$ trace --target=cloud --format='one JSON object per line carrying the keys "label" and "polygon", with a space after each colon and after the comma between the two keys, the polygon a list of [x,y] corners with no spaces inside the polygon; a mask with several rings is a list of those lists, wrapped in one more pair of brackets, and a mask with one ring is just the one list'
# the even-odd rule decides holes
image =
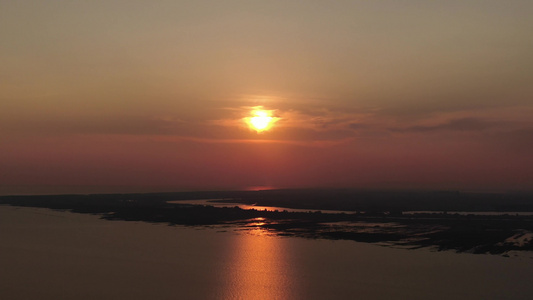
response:
{"label": "cloud", "polygon": [[502,126],[508,124],[508,122],[500,121],[488,121],[483,119],[473,118],[465,118],[453,119],[440,124],[432,125],[417,125],[404,128],[395,128],[391,129],[392,131],[405,132],[423,132],[446,131],[482,131]]}
{"label": "cloud", "polygon": [[196,115],[181,111],[170,111],[166,114],[115,114],[105,113],[86,115],[39,115],[0,120],[0,133],[15,134],[27,133],[42,136],[78,134],[85,135],[125,135],[143,138],[157,137],[159,139],[166,136],[171,140],[187,140],[202,143],[266,143],[289,144],[307,146],[331,146],[358,141],[359,146],[368,143],[367,139],[395,142],[409,134],[416,134],[417,138],[432,139],[437,134],[453,138],[458,133],[464,133],[470,138],[474,137],[489,141],[493,144],[509,143],[521,149],[526,149],[530,146],[532,122],[530,121],[531,109],[527,107],[515,107],[469,111],[432,113],[417,118],[394,116],[383,110],[348,107],[344,109],[317,105],[287,104],[278,107],[275,102],[271,106],[265,105],[261,108],[270,110],[279,120],[271,130],[259,134],[249,128],[243,120],[255,106],[216,107]]}
{"label": "cloud", "polygon": [[153,136],[152,139],[158,141],[180,142],[185,141],[208,144],[281,144],[297,146],[313,147],[317,148],[330,147],[351,142],[354,139],[349,138],[330,140],[300,140],[278,139],[235,139],[213,138],[202,138],[186,136],[167,136]]}

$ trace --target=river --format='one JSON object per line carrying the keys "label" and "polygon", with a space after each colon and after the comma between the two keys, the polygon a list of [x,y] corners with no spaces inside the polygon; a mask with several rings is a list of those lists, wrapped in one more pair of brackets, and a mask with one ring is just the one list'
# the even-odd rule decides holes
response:
{"label": "river", "polygon": [[505,257],[489,255],[457,254],[452,252],[434,252],[427,250],[404,250],[348,241],[315,240],[291,237],[273,236],[259,229],[247,231],[229,227],[188,227],[136,222],[100,220],[96,215],[78,214],[47,209],[0,206],[0,267],[0,293],[3,299],[530,299],[533,292],[533,259],[523,255]]}

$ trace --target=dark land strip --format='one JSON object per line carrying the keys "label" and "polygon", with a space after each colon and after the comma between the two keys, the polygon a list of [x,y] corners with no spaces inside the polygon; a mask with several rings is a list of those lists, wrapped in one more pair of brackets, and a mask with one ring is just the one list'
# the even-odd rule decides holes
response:
{"label": "dark land strip", "polygon": [[[39,207],[83,213],[97,214],[107,220],[141,221],[193,226],[221,225],[244,229],[259,229],[273,235],[346,240],[375,243],[412,249],[427,248],[460,252],[502,254],[512,251],[533,251],[533,216],[508,214],[500,215],[459,215],[452,211],[533,211],[533,202],[530,194],[470,194],[435,192],[381,192],[334,190],[329,192],[322,190],[278,190],[256,192],[203,192],[140,194],[14,196],[0,197],[0,204],[31,207]],[[237,207],[221,208],[210,206],[169,203],[166,201],[192,199],[207,199],[211,198],[231,202],[310,209],[309,212],[243,210]],[[322,209],[346,210],[348,206],[354,212],[342,214],[319,213],[311,210]],[[448,213],[424,213],[407,215],[402,212],[415,210],[432,211],[448,211]]]}

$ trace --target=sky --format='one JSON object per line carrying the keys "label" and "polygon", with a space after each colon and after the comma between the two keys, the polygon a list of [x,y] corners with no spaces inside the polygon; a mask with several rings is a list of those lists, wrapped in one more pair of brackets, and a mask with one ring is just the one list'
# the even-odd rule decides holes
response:
{"label": "sky", "polygon": [[[321,187],[533,191],[533,2],[529,0],[371,1],[175,1],[133,1],[117,0],[95,1],[20,1],[0,1],[0,192],[79,191],[149,191]],[[258,133],[245,122],[255,108],[268,111],[275,120],[270,129]]]}

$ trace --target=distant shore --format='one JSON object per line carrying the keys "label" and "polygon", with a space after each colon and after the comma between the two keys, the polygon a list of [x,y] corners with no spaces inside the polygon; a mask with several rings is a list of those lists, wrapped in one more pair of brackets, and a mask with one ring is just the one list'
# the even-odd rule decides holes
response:
{"label": "distant shore", "polygon": [[[0,197],[0,204],[46,208],[101,215],[102,219],[154,222],[195,226],[215,225],[234,226],[246,229],[260,229],[275,235],[314,238],[350,240],[416,249],[421,247],[439,250],[453,250],[458,252],[487,253],[506,255],[509,251],[533,251],[533,216],[507,214],[497,215],[456,214],[452,211],[505,211],[522,212],[533,211],[533,202],[528,194],[471,194],[432,192],[367,192],[339,190],[322,191],[296,190],[274,190],[270,191],[197,192],[175,193],[67,195],[11,196]],[[309,209],[310,212],[270,211],[232,207],[221,208],[208,205],[181,204],[173,201],[188,199],[224,199],[219,201],[223,201],[282,207]],[[327,213],[316,211],[323,209],[350,210],[353,213]],[[404,211],[424,210],[429,212],[417,214],[404,214]],[[430,213],[435,210],[442,211],[438,213]]]}

